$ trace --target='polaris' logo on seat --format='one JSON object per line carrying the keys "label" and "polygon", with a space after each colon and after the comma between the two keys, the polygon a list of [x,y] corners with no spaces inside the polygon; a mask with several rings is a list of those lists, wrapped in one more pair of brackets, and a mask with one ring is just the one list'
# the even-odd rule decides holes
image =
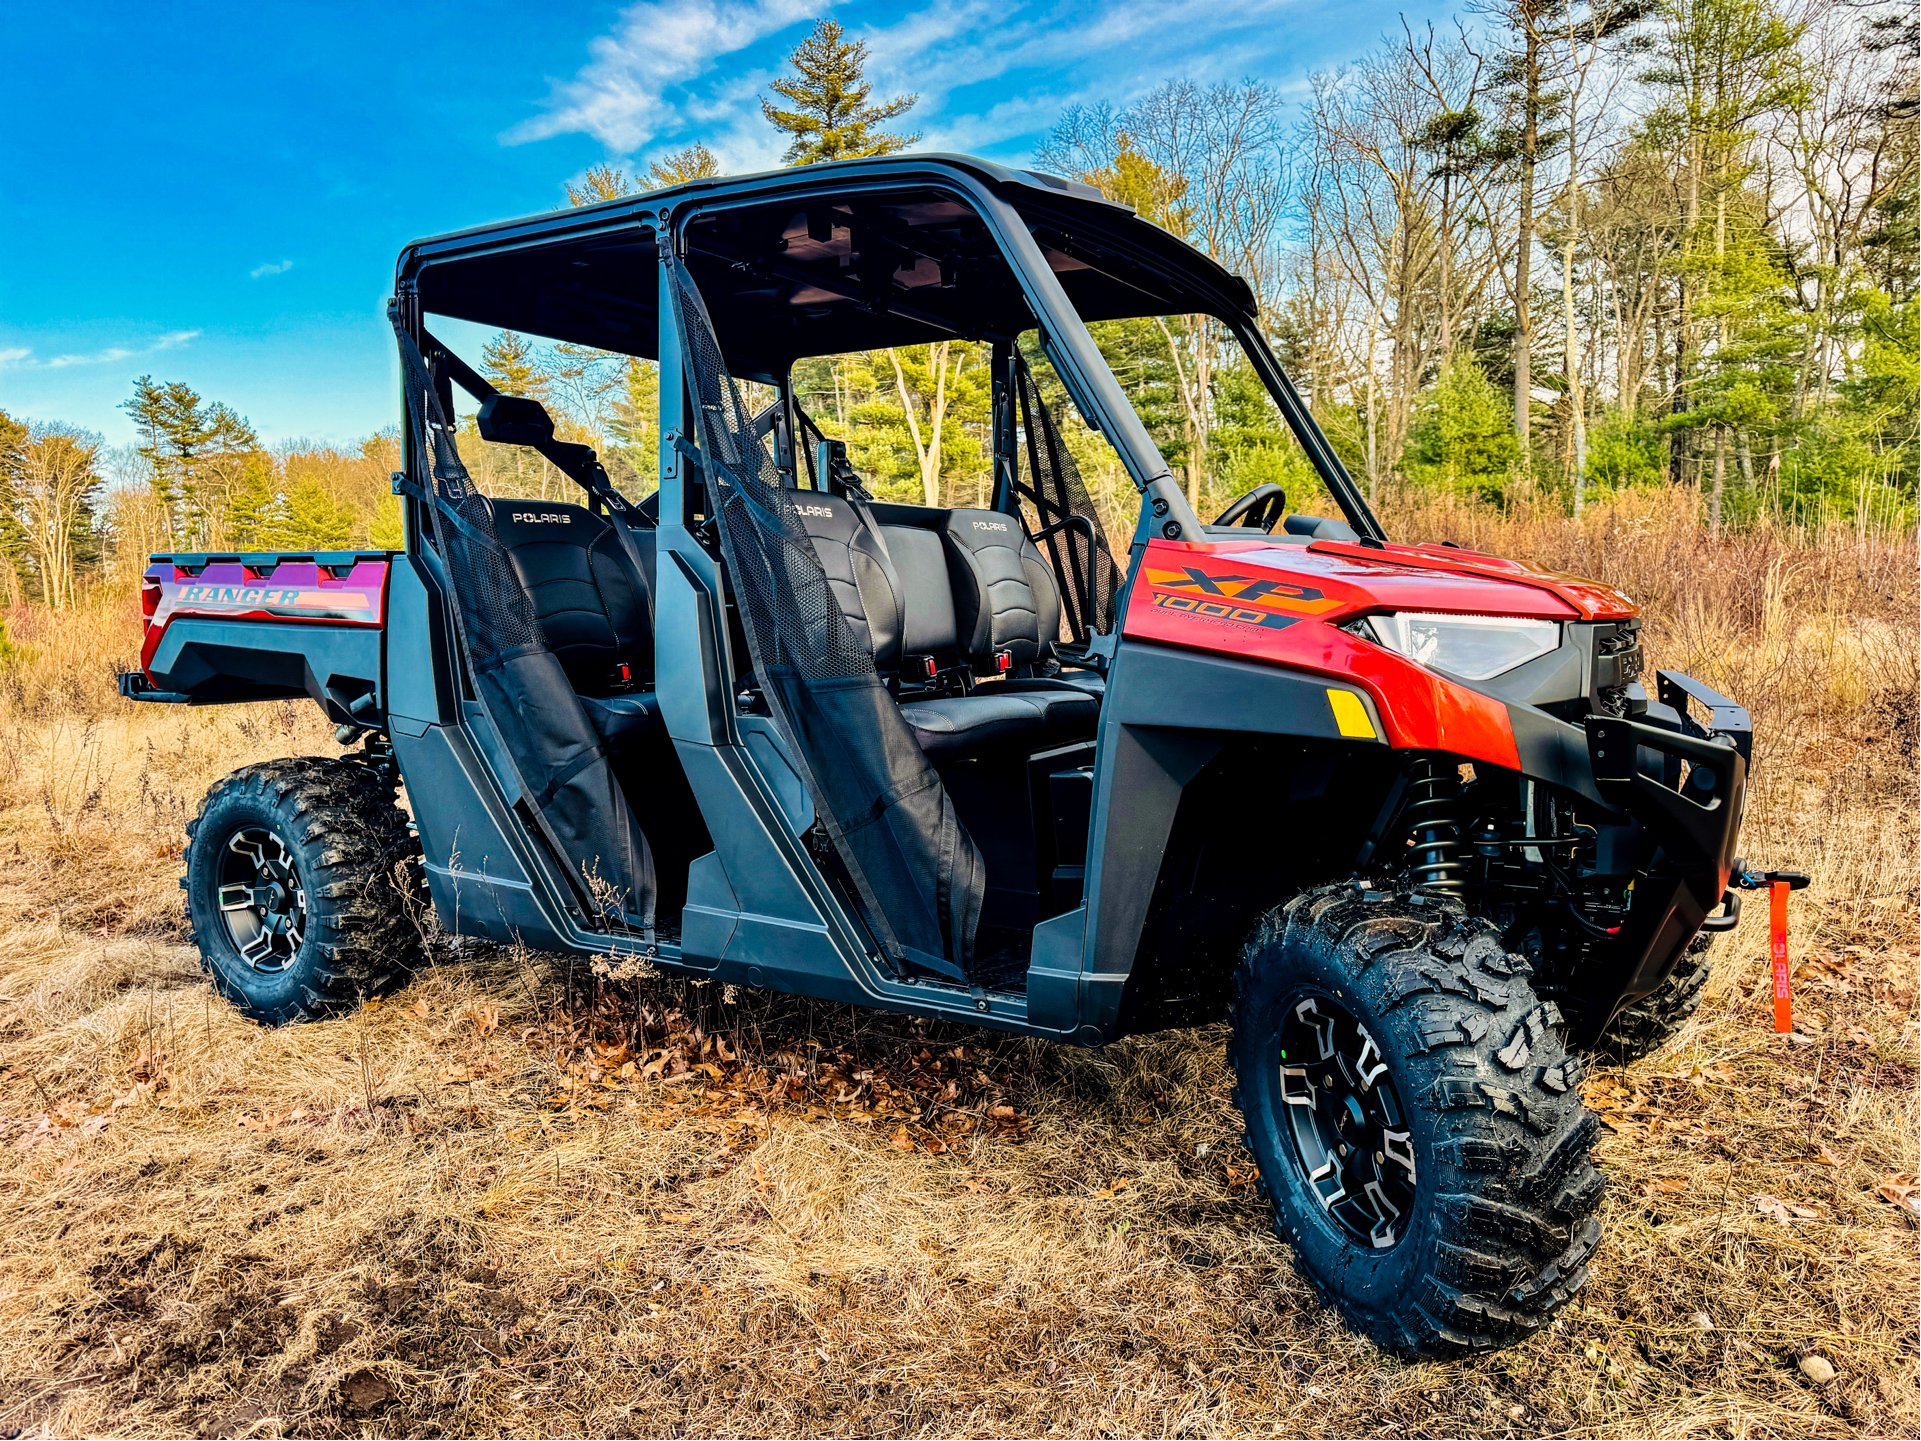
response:
{"label": "'polaris' logo on seat", "polygon": [[822,505],[808,505],[796,504],[794,508],[797,514],[825,518],[832,518],[835,513],[831,507]]}
{"label": "'polaris' logo on seat", "polygon": [[973,528],[981,531],[1004,532],[1008,531],[1009,527],[1005,522],[985,522],[976,520],[970,522]]}
{"label": "'polaris' logo on seat", "polygon": [[564,513],[548,513],[516,512],[511,514],[511,519],[516,522],[549,523],[560,523],[571,524],[571,515]]}

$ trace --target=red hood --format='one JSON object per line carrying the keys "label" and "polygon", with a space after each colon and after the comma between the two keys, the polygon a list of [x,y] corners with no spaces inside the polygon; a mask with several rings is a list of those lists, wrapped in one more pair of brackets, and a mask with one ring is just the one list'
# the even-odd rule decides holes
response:
{"label": "red hood", "polygon": [[1633,604],[1610,588],[1452,547],[1374,547],[1348,543],[1280,544],[1262,539],[1195,544],[1150,540],[1131,589],[1123,631],[1130,638],[1276,664],[1336,679],[1364,690],[1380,710],[1391,746],[1442,751],[1518,770],[1520,764],[1507,704],[1340,628],[1346,618],[1377,611],[1418,611],[1527,617],[1559,621],[1627,618],[1636,614]]}
{"label": "red hood", "polygon": [[[1508,586],[1524,586],[1553,595],[1585,620],[1619,620],[1635,616],[1639,609],[1628,597],[1605,585],[1528,564],[1452,546],[1438,545],[1370,547],[1348,542],[1316,541],[1307,548],[1311,552],[1356,564],[1362,569],[1353,577],[1371,588],[1398,589],[1388,574],[1424,574],[1425,580],[1438,581],[1440,575],[1481,578]],[[1493,596],[1512,593],[1483,588],[1489,606],[1502,613],[1534,615],[1539,611],[1511,609]],[[1461,606],[1436,604],[1430,609],[1459,610]]]}
{"label": "red hood", "polygon": [[1379,609],[1521,616],[1560,620],[1624,619],[1639,613],[1632,602],[1610,587],[1488,555],[1444,546],[1366,546],[1348,542],[1318,541],[1306,546],[1253,540],[1198,544],[1151,541],[1145,563],[1151,573],[1198,563],[1220,584],[1200,587],[1212,595],[1233,596],[1251,583],[1264,592],[1283,579],[1312,592],[1312,601],[1284,605],[1290,613],[1328,620]]}

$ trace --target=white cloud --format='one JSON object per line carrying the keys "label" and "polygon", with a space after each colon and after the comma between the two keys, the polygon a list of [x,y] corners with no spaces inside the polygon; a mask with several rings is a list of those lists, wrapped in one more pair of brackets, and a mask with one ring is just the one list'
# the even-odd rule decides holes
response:
{"label": "white cloud", "polygon": [[166,333],[142,345],[127,346],[118,345],[92,352],[60,354],[44,360],[33,360],[31,347],[13,347],[0,349],[0,366],[14,366],[21,369],[56,369],[112,363],[143,355],[175,349],[196,339],[203,332],[193,329]]}
{"label": "white cloud", "polygon": [[259,279],[264,277],[283,273],[293,268],[294,262],[290,259],[283,259],[283,261],[264,263],[254,268],[249,272],[250,278]]}
{"label": "white cloud", "polygon": [[590,42],[591,61],[570,80],[555,83],[546,114],[521,122],[502,136],[505,143],[516,144],[566,133],[589,133],[615,153],[628,154],[678,126],[682,118],[666,93],[707,75],[729,56],[830,6],[811,0],[643,0],[623,11],[613,32]]}
{"label": "white cloud", "polygon": [[[992,149],[1044,129],[1073,102],[1106,99],[1123,104],[1170,78],[1225,79],[1270,68],[1276,14],[1301,0],[1081,0],[999,3],[994,0],[936,0],[924,8],[881,23],[850,23],[850,35],[869,44],[876,96],[916,93],[920,103],[899,124],[924,132],[920,149]],[[623,11],[613,31],[590,42],[591,60],[570,80],[555,83],[545,113],[514,126],[502,139],[515,144],[573,132],[592,135],[617,156],[701,140],[732,174],[777,165],[785,140],[764,123],[758,101],[785,58],[765,41],[790,26],[816,17],[839,0],[646,0]],[[954,95],[1016,76],[982,108],[979,91]]]}

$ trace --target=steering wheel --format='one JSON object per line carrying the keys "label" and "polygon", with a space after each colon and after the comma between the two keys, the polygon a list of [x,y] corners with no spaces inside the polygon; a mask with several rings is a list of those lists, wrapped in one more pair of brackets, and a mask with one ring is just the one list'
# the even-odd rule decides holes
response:
{"label": "steering wheel", "polygon": [[1256,487],[1232,502],[1213,524],[1217,526],[1245,526],[1268,532],[1281,522],[1286,512],[1286,494],[1281,486],[1269,482]]}

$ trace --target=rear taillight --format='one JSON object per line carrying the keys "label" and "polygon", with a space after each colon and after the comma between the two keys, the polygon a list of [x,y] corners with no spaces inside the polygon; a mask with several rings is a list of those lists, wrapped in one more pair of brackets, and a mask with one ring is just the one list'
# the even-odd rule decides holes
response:
{"label": "rear taillight", "polygon": [[141,603],[144,620],[150,622],[156,613],[161,599],[162,587],[158,581],[143,579],[141,590]]}

